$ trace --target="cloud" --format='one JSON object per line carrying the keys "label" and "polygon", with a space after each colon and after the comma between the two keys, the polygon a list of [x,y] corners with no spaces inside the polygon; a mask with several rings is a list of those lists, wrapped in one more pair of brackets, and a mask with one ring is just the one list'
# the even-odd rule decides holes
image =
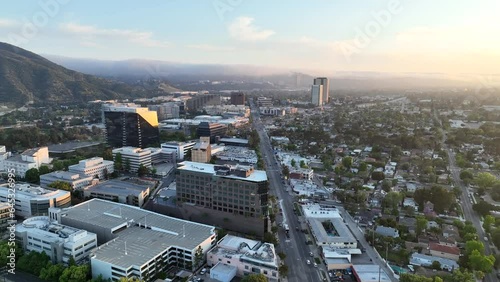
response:
{"label": "cloud", "polygon": [[234,47],[228,46],[219,46],[207,44],[193,44],[191,45],[187,45],[188,48],[196,49],[206,51],[220,52],[223,51],[234,51],[235,49]]}
{"label": "cloud", "polygon": [[16,27],[20,25],[20,23],[14,20],[8,19],[1,19],[0,17],[0,28],[9,28]]}
{"label": "cloud", "polygon": [[87,46],[98,43],[91,41],[96,39],[105,40],[109,39],[114,40],[123,40],[146,47],[167,47],[171,45],[167,42],[153,39],[153,33],[151,32],[133,30],[123,29],[106,29],[98,28],[94,26],[82,25],[75,23],[64,23],[59,25],[59,29],[65,33],[80,37],[85,40]]}
{"label": "cloud", "polygon": [[238,40],[245,41],[260,41],[268,39],[268,38],[276,33],[272,30],[266,29],[262,29],[253,25],[254,18],[248,17],[237,17],[233,22],[229,24],[228,29],[230,35],[234,38]]}

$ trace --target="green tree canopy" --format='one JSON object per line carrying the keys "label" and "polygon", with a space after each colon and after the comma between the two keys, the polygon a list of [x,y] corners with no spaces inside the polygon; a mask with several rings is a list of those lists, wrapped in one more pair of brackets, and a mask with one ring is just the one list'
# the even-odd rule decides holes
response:
{"label": "green tree canopy", "polygon": [[266,282],[269,280],[262,274],[251,274],[246,276],[240,281],[243,282]]}
{"label": "green tree canopy", "polygon": [[49,184],[48,187],[52,188],[57,189],[68,191],[71,191],[72,189],[72,185],[67,182],[62,181],[58,180]]}
{"label": "green tree canopy", "polygon": [[496,177],[490,173],[486,172],[481,172],[476,176],[475,181],[476,183],[479,187],[484,189],[491,188],[497,181]]}
{"label": "green tree canopy", "polygon": [[40,177],[39,170],[36,168],[32,168],[28,170],[27,170],[25,174],[25,180],[30,183],[39,183],[40,179]]}

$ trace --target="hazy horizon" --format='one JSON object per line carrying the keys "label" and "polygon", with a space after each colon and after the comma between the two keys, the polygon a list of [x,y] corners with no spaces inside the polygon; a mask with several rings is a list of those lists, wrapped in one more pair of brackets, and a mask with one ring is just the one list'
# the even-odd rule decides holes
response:
{"label": "hazy horizon", "polygon": [[20,2],[4,4],[0,13],[0,40],[42,54],[55,54],[66,57],[105,60],[154,60],[188,64],[247,65],[297,71],[334,73],[339,71],[356,72],[466,74],[498,74],[496,66],[500,64],[500,38],[494,34],[500,34],[500,23],[497,18],[500,2],[487,0],[481,2],[444,0],[438,2],[427,0],[420,1],[396,0],[354,1],[298,1],[284,5],[276,2],[215,0],[195,2],[189,1],[150,1],[143,3],[112,1],[101,2],[89,1],[50,0],[38,3]]}

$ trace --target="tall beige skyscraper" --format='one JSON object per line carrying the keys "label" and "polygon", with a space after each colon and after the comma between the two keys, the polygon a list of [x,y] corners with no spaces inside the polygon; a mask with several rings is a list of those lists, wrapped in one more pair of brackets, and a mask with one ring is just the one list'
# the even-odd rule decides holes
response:
{"label": "tall beige skyscraper", "polygon": [[324,103],[328,103],[329,101],[329,82],[328,78],[324,77],[317,77],[319,78],[315,78],[313,84],[316,85],[321,85],[323,86],[322,93],[322,102]]}
{"label": "tall beige skyscraper", "polygon": [[311,90],[311,103],[317,106],[322,106],[323,102],[323,85],[312,85]]}

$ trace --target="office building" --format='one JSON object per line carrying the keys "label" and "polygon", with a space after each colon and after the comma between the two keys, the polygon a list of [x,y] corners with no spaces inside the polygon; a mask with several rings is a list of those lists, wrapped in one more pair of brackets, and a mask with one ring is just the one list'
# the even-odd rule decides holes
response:
{"label": "office building", "polygon": [[[50,209],[50,218],[56,220],[62,224],[96,233],[100,246],[95,249],[90,259],[93,278],[97,278],[100,274],[105,279],[117,280],[123,277],[131,278],[135,277],[147,282],[155,281],[156,275],[167,270],[171,266],[193,269],[198,256],[203,263],[206,254],[216,243],[215,227],[166,216],[128,205],[97,199],[93,199],[66,209]],[[201,253],[201,257],[196,255],[197,251]]]}
{"label": "office building", "polygon": [[38,148],[34,148],[26,150],[22,153],[5,159],[0,161],[4,163],[1,165],[4,169],[6,171],[14,170],[16,176],[23,178],[25,177],[25,173],[30,169],[35,168],[39,169],[42,164],[50,164],[51,160],[48,153],[48,147],[42,147]]}
{"label": "office building", "polygon": [[188,153],[193,148],[196,143],[196,142],[189,141],[185,142],[181,142],[171,141],[173,142],[169,142],[163,143],[161,144],[161,148],[174,150],[176,152],[177,160],[184,160],[185,157]]}
{"label": "office building", "polygon": [[273,105],[273,98],[263,97],[262,96],[257,98],[257,102],[258,106],[263,107],[272,107]]}
{"label": "office building", "polygon": [[93,158],[82,160],[77,164],[69,166],[67,171],[74,173],[82,174],[87,176],[96,177],[102,180],[107,178],[106,177],[110,174],[114,172],[114,161],[105,160],[100,157],[93,157]]}
{"label": "office building", "polygon": [[[82,189],[93,184],[94,178],[93,176],[89,176],[81,175],[80,174],[67,171],[57,171],[45,174],[40,176],[40,186],[48,189],[50,184],[57,181],[64,182],[69,184],[73,190],[77,190]],[[98,182],[98,179],[95,181]]]}
{"label": "office building", "polygon": [[200,137],[200,141],[196,143],[192,150],[192,161],[195,162],[207,163],[210,162],[211,158],[211,151],[210,138],[208,137]]}
{"label": "office building", "polygon": [[[252,274],[263,274],[269,281],[274,282],[279,281],[279,261],[273,244],[243,238],[231,235],[227,235],[220,240],[214,248],[207,253],[207,265],[211,267],[210,274],[211,277],[224,277],[227,282],[227,273],[233,273],[237,276],[242,277]],[[226,265],[222,268],[220,264]],[[233,269],[237,271],[229,271]]]}
{"label": "office building", "polygon": [[15,218],[11,218],[11,207],[8,203],[0,202],[0,239],[5,239],[6,234],[8,225],[9,225],[8,221]]}
{"label": "office building", "polygon": [[83,190],[85,198],[97,198],[117,202],[134,206],[142,207],[149,196],[151,189],[155,187],[155,182],[141,180],[134,178],[127,178],[123,179],[115,179],[106,181],[87,188]]}
{"label": "office building", "polygon": [[311,103],[316,106],[321,106],[323,103],[323,86],[321,85],[312,85],[311,90]]}
{"label": "office building", "polygon": [[121,148],[113,149],[112,152],[115,163],[116,161],[116,157],[119,153],[121,156],[123,168],[128,169],[126,166],[130,166],[129,170],[132,172],[136,172],[141,165],[146,166],[144,167],[151,168],[151,150],[143,149],[135,147],[123,147]]}
{"label": "office building", "polygon": [[103,120],[106,130],[106,139],[108,144],[113,147],[119,147],[130,146],[142,148],[150,146],[157,146],[159,143],[159,134],[157,113],[134,104],[103,104]]}
{"label": "office building", "polygon": [[200,137],[208,137],[210,138],[210,142],[214,143],[219,139],[225,135],[227,130],[227,126],[217,123],[213,123],[203,122],[198,125],[197,132],[197,136]]}
{"label": "office building", "polygon": [[313,84],[316,85],[322,85],[322,102],[324,103],[328,103],[329,101],[329,79],[325,77],[318,77],[313,80]]}
{"label": "office building", "polygon": [[179,106],[175,103],[171,102],[167,103],[165,103],[157,105],[149,105],[148,108],[151,111],[155,111],[157,112],[158,120],[162,120],[170,118],[179,118],[180,114],[180,110]]}
{"label": "office building", "polygon": [[240,92],[235,92],[237,93],[232,92],[234,93],[231,93],[230,100],[232,105],[244,105],[245,103],[245,94]]}
{"label": "office building", "polygon": [[220,105],[221,103],[221,96],[218,94],[200,94],[202,95],[197,95],[186,101],[185,106],[186,106],[186,110],[190,112],[194,112],[201,111],[204,106],[207,105]]}
{"label": "office building", "polygon": [[248,139],[238,138],[234,138],[234,137],[232,138],[223,138],[219,139],[219,143],[223,143],[223,144],[228,146],[245,147],[249,147],[249,143]]}
{"label": "office building", "polygon": [[89,259],[91,253],[97,246],[97,238],[96,234],[87,231],[74,228],[60,224],[56,221],[50,220],[48,216],[37,216],[26,219],[20,224],[16,225],[16,238],[18,246],[22,246],[23,250],[27,252],[33,251],[36,252],[45,252],[54,264],[59,263],[68,264],[71,257],[78,263]]}
{"label": "office building", "polygon": [[11,152],[9,152],[7,151],[5,146],[1,145],[0,148],[0,171],[6,171],[4,164],[4,161],[9,158],[11,157]]}
{"label": "office building", "polygon": [[[221,217],[230,217],[235,221],[226,220],[220,224],[227,224],[227,229],[231,229],[235,231],[248,232],[252,231],[262,236],[264,232],[268,230],[268,195],[269,185],[267,175],[265,171],[256,170],[251,166],[235,165],[237,166],[207,164],[203,163],[187,162],[179,163],[176,174],[176,187],[177,203],[183,203],[183,208],[188,210],[190,209],[212,214],[214,218]],[[239,218],[249,223],[245,225],[237,224]],[[250,224],[252,219],[255,225]]]}
{"label": "office building", "polygon": [[[67,207],[71,205],[71,193],[67,191],[51,189],[45,189],[38,186],[34,186],[27,184],[16,183],[15,188],[15,197],[16,201],[15,206],[15,215],[24,218],[32,216],[47,215],[49,207]],[[0,202],[8,202],[9,188],[9,183],[0,185]]]}

